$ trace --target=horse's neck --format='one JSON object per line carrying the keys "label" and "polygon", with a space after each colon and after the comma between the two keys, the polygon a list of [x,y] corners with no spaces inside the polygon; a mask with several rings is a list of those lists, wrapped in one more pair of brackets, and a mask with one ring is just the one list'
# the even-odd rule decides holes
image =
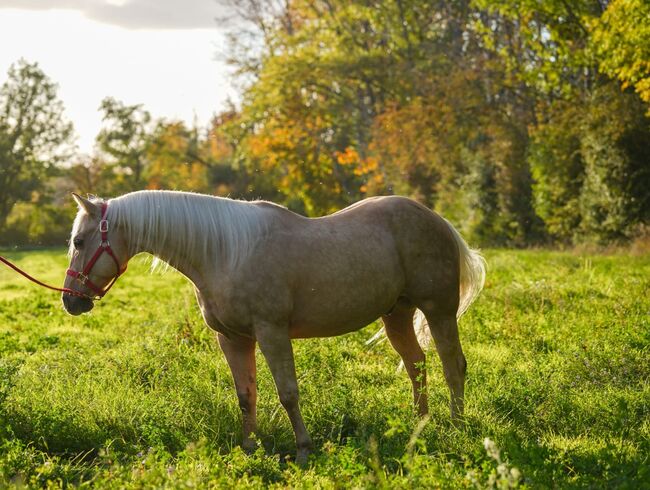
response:
{"label": "horse's neck", "polygon": [[[166,235],[168,239],[158,239],[154,236],[147,235],[146,230],[137,228],[146,225],[135,221],[128,223],[124,223],[125,228],[129,230],[125,235],[126,245],[130,257],[142,253],[148,253],[173,267],[192,279],[196,275],[196,271],[205,267],[209,264],[200,263],[202,258],[194,257],[187,246],[187,240],[184,244],[182,240],[173,239],[169,239],[177,230],[157,230],[162,236]],[[157,209],[148,212],[165,212]],[[191,240],[193,237],[187,237]],[[143,223],[147,223],[146,219]]]}
{"label": "horse's neck", "polygon": [[132,198],[126,197],[118,206],[135,206],[131,210],[139,209],[143,214],[126,213],[129,208],[116,209],[125,228],[128,249],[132,256],[141,252],[149,252],[187,275],[190,269],[217,272],[222,275],[238,267],[246,260],[261,236],[269,226],[269,210],[246,203],[182,194],[140,194]]}

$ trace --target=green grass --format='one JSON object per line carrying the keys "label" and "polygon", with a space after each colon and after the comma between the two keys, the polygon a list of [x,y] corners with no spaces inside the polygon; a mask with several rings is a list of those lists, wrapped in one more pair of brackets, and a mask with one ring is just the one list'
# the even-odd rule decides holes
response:
{"label": "green grass", "polygon": [[[650,488],[650,256],[587,256],[545,251],[488,251],[489,271],[485,291],[461,322],[461,337],[468,362],[465,427],[455,428],[449,421],[448,394],[436,355],[428,355],[431,420],[422,427],[413,413],[408,377],[396,369],[399,360],[386,341],[369,349],[364,343],[378,326],[337,338],[294,341],[303,413],[317,449],[307,469],[299,469],[289,462],[294,449],[293,435],[263,358],[258,354],[259,450],[252,456],[240,451],[240,415],[228,368],[212,334],[203,324],[189,284],[178,273],[150,274],[139,259],[92,313],[74,318],[63,313],[58,294],[33,286],[6,268],[0,270],[0,486],[91,486],[115,488],[236,486],[247,487],[281,486],[338,488],[384,486],[399,488],[444,487],[593,487]],[[59,285],[68,262],[62,250],[6,254],[36,276]]]}

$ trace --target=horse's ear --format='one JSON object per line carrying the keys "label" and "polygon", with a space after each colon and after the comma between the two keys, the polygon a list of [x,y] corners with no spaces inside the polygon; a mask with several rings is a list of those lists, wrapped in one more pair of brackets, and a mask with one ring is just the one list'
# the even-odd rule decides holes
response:
{"label": "horse's ear", "polygon": [[73,192],[72,191],[72,196],[78,205],[80,209],[84,210],[87,214],[93,217],[99,217],[100,212],[100,208],[95,204],[89,200]]}

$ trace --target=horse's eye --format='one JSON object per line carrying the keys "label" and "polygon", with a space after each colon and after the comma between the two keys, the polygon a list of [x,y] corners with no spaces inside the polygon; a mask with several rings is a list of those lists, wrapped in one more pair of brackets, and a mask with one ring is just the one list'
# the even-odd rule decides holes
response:
{"label": "horse's eye", "polygon": [[79,238],[74,238],[73,242],[74,248],[78,250],[79,249],[83,246],[83,239]]}

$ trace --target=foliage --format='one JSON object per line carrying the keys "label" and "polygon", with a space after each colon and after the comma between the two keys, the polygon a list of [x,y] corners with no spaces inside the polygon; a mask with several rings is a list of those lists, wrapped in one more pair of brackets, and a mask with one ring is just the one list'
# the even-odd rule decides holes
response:
{"label": "foliage", "polygon": [[0,235],[0,246],[15,246],[19,244],[29,244],[37,246],[58,246],[65,243],[70,233],[70,223],[77,211],[76,207],[68,203],[62,205],[21,202],[15,205],[8,219],[5,232]]}
{"label": "foliage", "polygon": [[581,149],[582,134],[579,121],[583,108],[580,103],[558,100],[551,104],[547,111],[547,121],[539,125],[534,135],[529,150],[529,159],[534,181],[533,188],[535,210],[544,222],[548,233],[554,241],[562,243],[571,243],[579,227],[582,217],[579,205],[581,191],[585,174],[585,164]]}
{"label": "foliage", "polygon": [[[294,450],[292,428],[280,405],[269,370],[258,353],[259,450],[249,457],[238,448],[241,418],[228,367],[213,336],[201,320],[191,286],[175,271],[160,275],[147,273],[147,263],[136,262],[92,313],[75,318],[65,315],[56,294],[32,286],[6,269],[0,270],[0,486],[134,488],[386,487],[395,488],[510,487],[582,487],[641,488],[648,480],[650,372],[647,360],[650,257],[621,255],[598,256],[551,252],[487,250],[490,273],[485,291],[461,321],[461,335],[468,362],[466,426],[457,428],[449,422],[448,393],[437,356],[427,354],[431,418],[423,425],[414,414],[407,374],[396,370],[399,359],[387,341],[371,348],[364,343],[379,326],[331,339],[298,340],[294,343],[304,416],[318,449],[304,471],[289,463]],[[67,260],[64,249],[41,252],[11,252],[8,257],[43,280],[55,283],[63,277]]]}
{"label": "foliage", "polygon": [[151,121],[151,115],[139,105],[128,106],[108,96],[102,102],[100,108],[104,113],[103,120],[105,125],[96,138],[99,148],[110,157],[109,163],[114,174],[115,186],[114,192],[121,193],[141,189],[145,184],[144,174],[145,164],[144,159],[148,143],[148,126]]}
{"label": "foliage", "polygon": [[650,120],[644,114],[641,102],[632,93],[623,93],[613,83],[597,88],[586,100],[556,101],[549,110],[548,121],[539,126],[530,149],[529,159],[533,168],[535,206],[553,239],[565,243],[585,241],[604,243],[633,237],[639,223],[647,222],[650,216],[648,196],[650,149],[642,142],[650,137]]}
{"label": "foliage", "polygon": [[72,134],[72,125],[65,120],[63,113],[63,106],[57,95],[57,86],[47,77],[36,63],[30,63],[21,59],[9,68],[7,79],[0,88],[0,231],[4,228],[7,217],[15,203],[19,201],[39,201],[39,194],[47,190],[46,179],[54,175],[57,164],[64,160],[68,153]]}
{"label": "foliage", "polygon": [[[635,138],[609,154],[600,153],[589,166],[584,162],[595,155],[588,142],[598,138],[588,120],[610,83],[599,75],[594,57],[592,34],[605,7],[597,0],[547,2],[503,0],[495,1],[413,2],[401,0],[382,2],[296,1],[266,9],[261,1],[233,1],[242,17],[263,33],[264,45],[237,65],[251,80],[236,124],[244,130],[232,135],[238,160],[276,184],[286,204],[295,209],[315,216],[367,195],[397,193],[412,195],[453,219],[470,236],[483,243],[521,245],[556,240],[564,242],[593,239],[595,229],[611,230],[594,235],[603,241],[629,236],[629,230],[646,219],[644,214],[623,207],[613,222],[584,203],[597,201],[604,191],[591,185],[601,168],[616,173],[615,154],[622,161],[638,161],[637,146],[645,139],[639,106],[631,102],[616,114],[618,125],[637,120]],[[338,155],[358,155],[356,159],[343,158],[350,165],[342,166]],[[556,124],[569,131],[561,135]],[[241,52],[241,45],[235,45],[232,52]]]}
{"label": "foliage", "polygon": [[602,18],[595,23],[593,41],[593,47],[599,58],[599,66],[607,74],[620,80],[624,89],[631,85],[645,102],[650,104],[650,4],[643,0],[612,0]]}
{"label": "foliage", "polygon": [[197,130],[189,131],[182,122],[175,122],[167,123],[160,120],[153,131],[146,152],[147,167],[146,172],[147,187],[153,189],[181,189],[205,192],[207,180],[206,173],[206,166],[190,156],[197,154],[198,138]]}
{"label": "foliage", "polygon": [[648,193],[650,186],[650,146],[644,143],[650,138],[650,118],[644,116],[641,104],[635,95],[621,93],[617,87],[606,86],[594,92],[585,118],[582,142],[582,152],[585,164],[585,179],[580,198],[580,206],[582,217],[581,229],[586,237],[594,237],[602,243],[634,235],[636,224],[650,220],[650,199]]}
{"label": "foliage", "polygon": [[[531,168],[532,199],[535,213],[543,221],[543,230],[552,241],[567,242],[595,241],[601,243],[630,238],[647,219],[647,191],[638,191],[642,187],[647,188],[647,167],[648,155],[643,141],[650,137],[650,120],[643,117],[643,108],[636,96],[616,93],[617,85],[599,75],[596,68],[606,62],[599,44],[603,37],[602,26],[607,23],[613,9],[621,7],[614,2],[605,11],[603,2],[589,0],[578,2],[545,2],[543,10],[537,2],[503,0],[495,2],[475,2],[500,19],[495,23],[492,17],[482,20],[485,43],[503,59],[509,73],[531,93],[535,117],[527,122],[530,141],[519,139],[527,148],[525,157]],[[505,21],[505,40],[495,41],[495,34]],[[643,26],[634,32],[643,33]]]}
{"label": "foliage", "polygon": [[[272,0],[222,0],[229,4],[230,60],[239,76],[242,103],[217,115],[207,127],[190,126],[180,121],[155,119],[140,105],[127,105],[108,96],[101,105],[105,120],[93,155],[75,156],[70,167],[56,169],[67,180],[51,181],[52,162],[38,163],[26,181],[39,183],[39,194],[24,194],[35,206],[60,205],[63,193],[72,190],[110,196],[145,188],[167,188],[196,191],[249,199],[270,199],[311,217],[331,212],[371,195],[401,194],[414,197],[451,220],[474,243],[490,246],[568,245],[589,242],[603,244],[629,240],[649,229],[648,141],[650,134],[648,103],[648,6],[639,0],[461,0],[424,2],[413,0]],[[7,180],[0,187],[22,188]]]}

